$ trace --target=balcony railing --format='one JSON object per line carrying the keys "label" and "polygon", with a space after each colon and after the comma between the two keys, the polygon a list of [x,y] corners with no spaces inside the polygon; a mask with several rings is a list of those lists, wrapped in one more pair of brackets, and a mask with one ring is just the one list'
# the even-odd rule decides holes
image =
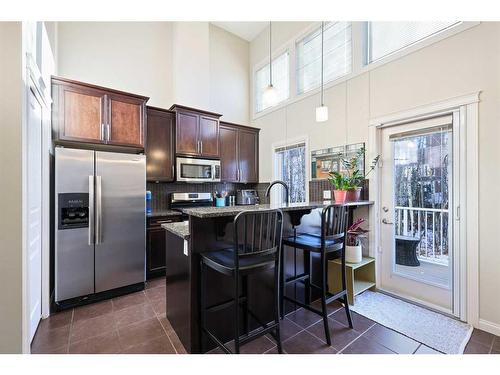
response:
{"label": "balcony railing", "polygon": [[449,236],[448,225],[449,214],[448,209],[425,208],[407,207],[395,206],[395,235],[399,235],[419,238],[420,242],[417,248],[417,256],[419,260],[428,261],[445,265],[448,265],[448,256]]}

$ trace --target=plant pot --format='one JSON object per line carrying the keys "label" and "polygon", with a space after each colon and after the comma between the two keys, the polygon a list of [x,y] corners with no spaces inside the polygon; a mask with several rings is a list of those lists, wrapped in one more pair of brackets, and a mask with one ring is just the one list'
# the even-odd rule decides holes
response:
{"label": "plant pot", "polygon": [[347,190],[346,199],[348,201],[359,201],[361,196],[361,187],[356,187],[358,188],[355,188]]}
{"label": "plant pot", "polygon": [[353,246],[346,245],[346,252],[345,256],[346,262],[351,263],[360,263],[362,260],[362,247],[361,245]]}
{"label": "plant pot", "polygon": [[346,200],[347,190],[334,190],[334,193],[335,203],[344,203]]}

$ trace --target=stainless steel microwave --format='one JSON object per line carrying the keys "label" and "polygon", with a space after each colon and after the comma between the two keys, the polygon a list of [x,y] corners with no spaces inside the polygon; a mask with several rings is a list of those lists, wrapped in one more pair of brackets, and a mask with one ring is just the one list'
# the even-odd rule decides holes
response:
{"label": "stainless steel microwave", "polygon": [[220,161],[218,160],[201,159],[177,157],[176,162],[177,181],[188,182],[220,182]]}

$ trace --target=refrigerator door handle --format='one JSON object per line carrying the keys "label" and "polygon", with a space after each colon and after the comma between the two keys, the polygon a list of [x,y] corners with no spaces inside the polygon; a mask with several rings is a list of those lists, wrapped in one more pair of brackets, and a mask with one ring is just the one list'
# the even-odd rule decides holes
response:
{"label": "refrigerator door handle", "polygon": [[88,244],[93,246],[94,242],[94,233],[95,235],[94,228],[94,176],[90,175],[88,180],[89,192],[89,206],[88,237]]}
{"label": "refrigerator door handle", "polygon": [[95,228],[96,232],[96,239],[95,243],[98,244],[103,243],[102,232],[102,191],[101,176],[96,176],[96,224]]}

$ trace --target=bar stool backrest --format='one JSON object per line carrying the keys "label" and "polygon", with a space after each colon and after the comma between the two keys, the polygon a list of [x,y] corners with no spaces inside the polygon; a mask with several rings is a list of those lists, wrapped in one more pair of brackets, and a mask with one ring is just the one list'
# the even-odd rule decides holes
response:
{"label": "bar stool backrest", "polygon": [[234,249],[239,250],[234,252],[235,258],[235,264],[237,268],[242,258],[259,257],[274,255],[274,260],[278,259],[282,240],[283,220],[283,215],[281,210],[277,209],[269,209],[267,210],[254,210],[241,212],[234,218]]}
{"label": "bar stool backrest", "polygon": [[[327,248],[334,251],[343,249],[345,245],[347,226],[347,209],[345,206],[333,205],[329,205],[323,209],[321,217],[321,240],[322,248]],[[334,241],[332,242],[327,243],[327,241]]]}

